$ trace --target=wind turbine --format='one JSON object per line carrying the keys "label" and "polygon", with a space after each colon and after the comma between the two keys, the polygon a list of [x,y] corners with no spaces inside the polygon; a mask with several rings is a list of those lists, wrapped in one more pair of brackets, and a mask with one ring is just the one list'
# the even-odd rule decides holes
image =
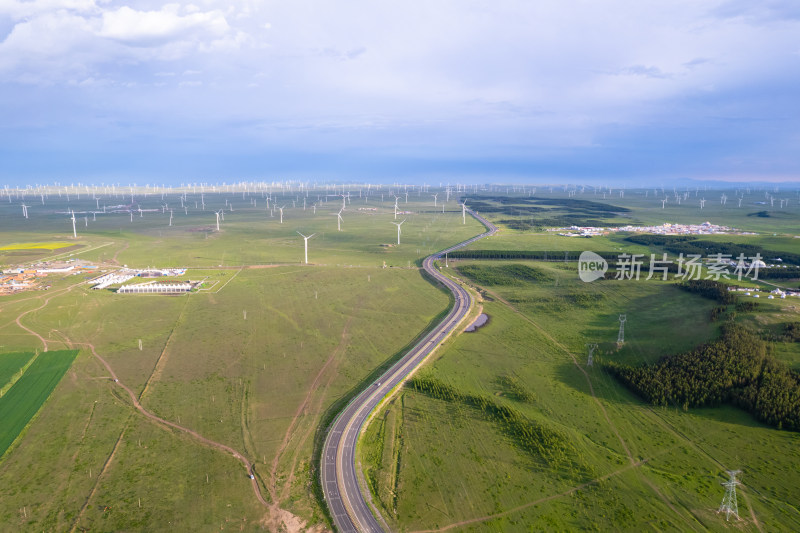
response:
{"label": "wind turbine", "polygon": [[30,206],[28,206],[23,203],[21,206],[23,210],[23,214],[24,218],[28,219],[28,213],[27,208]]}
{"label": "wind turbine", "polygon": [[341,214],[344,209],[343,207],[336,215],[337,217],[337,230],[340,231],[341,231],[341,225],[342,219]]}
{"label": "wind turbine", "polygon": [[462,206],[462,223],[464,224],[466,223],[465,219],[465,215],[466,203],[465,201],[461,204]]}
{"label": "wind turbine", "polygon": [[405,219],[399,223],[392,222],[392,224],[396,225],[397,227],[397,244],[400,245],[401,225],[407,220]]}
{"label": "wind turbine", "polygon": [[308,240],[314,236],[316,235],[314,234],[309,235],[311,236],[306,236],[301,233],[298,230],[297,233],[301,235],[304,239],[305,264],[308,264]]}
{"label": "wind turbine", "polygon": [[219,221],[220,223],[220,211],[216,211],[218,212],[215,212],[216,218],[216,227],[218,233],[220,230]]}
{"label": "wind turbine", "polygon": [[437,201],[438,193],[434,194],[432,194],[432,195],[434,199],[434,207],[438,206],[437,205]]}
{"label": "wind turbine", "polygon": [[76,220],[74,215],[74,211],[71,211],[71,219],[73,227],[73,235],[75,239],[77,238],[76,227]]}
{"label": "wind turbine", "polygon": [[280,212],[280,222],[282,225],[283,212],[283,208],[284,210],[285,205],[283,206],[278,208]]}

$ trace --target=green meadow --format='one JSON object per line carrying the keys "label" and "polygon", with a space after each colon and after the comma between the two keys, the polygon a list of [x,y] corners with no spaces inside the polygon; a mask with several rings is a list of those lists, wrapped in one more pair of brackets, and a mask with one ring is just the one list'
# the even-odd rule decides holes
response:
{"label": "green meadow", "polygon": [[[41,334],[49,349],[74,348],[80,351],[71,369],[0,466],[0,522],[27,530],[145,530],[280,529],[283,523],[328,524],[316,482],[316,451],[323,435],[320,430],[342,404],[413,343],[449,306],[450,297],[421,276],[419,258],[480,232],[483,227],[471,218],[464,225],[453,201],[445,214],[410,198],[399,245],[391,200],[374,212],[357,212],[356,201],[343,214],[342,232],[337,231],[335,213],[341,206],[340,198],[316,209],[284,208],[284,224],[261,207],[234,206],[216,233],[213,210],[225,206],[222,196],[205,195],[206,210],[174,215],[172,228],[165,213],[123,214],[82,218],[75,207],[80,248],[52,254],[36,250],[26,260],[83,259],[108,272],[118,266],[184,266],[190,269],[181,279],[203,281],[199,291],[179,296],[115,294],[112,290],[92,291],[85,282],[97,273],[47,277],[51,290],[5,296],[1,302],[0,343],[6,351],[42,350],[44,344],[28,330]],[[88,346],[89,342],[150,413],[238,451],[254,464],[255,478],[269,506],[260,505],[242,463],[182,432],[142,417]],[[59,213],[35,216],[31,207],[31,216],[2,229],[3,240],[18,242],[53,234],[71,239],[71,220]],[[309,265],[303,264],[303,240],[295,231],[315,235],[309,242]],[[7,266],[23,263],[20,256],[0,255]]]}
{"label": "green meadow", "polygon": [[[0,387],[17,377],[37,349],[41,355],[72,349],[78,354],[41,408],[0,462],[0,522],[15,530],[276,531],[330,526],[318,484],[317,460],[326,425],[352,396],[372,381],[447,310],[451,298],[419,272],[424,256],[485,231],[451,199],[443,214],[427,195],[401,196],[395,221],[392,195],[361,197],[353,189],[338,232],[336,215],[343,201],[324,192],[274,194],[270,205],[284,206],[283,224],[262,195],[214,194],[187,194],[185,212],[177,195],[141,195],[142,212],[101,213],[103,205],[130,204],[128,198],[46,198],[44,205],[31,201],[28,220],[20,217],[18,205],[0,203],[0,248],[17,243],[67,243],[61,248],[0,249],[2,268],[50,260],[80,259],[98,267],[95,272],[47,276],[49,290],[0,296]],[[454,335],[418,373],[419,385],[408,384],[373,418],[360,443],[366,483],[391,528],[406,531],[439,529],[488,531],[597,529],[722,530],[726,527],[717,515],[726,467],[743,469],[739,504],[743,530],[794,530],[800,527],[797,490],[791,476],[798,462],[797,434],[768,428],[734,407],[688,410],[649,407],[597,367],[586,368],[586,343],[598,343],[597,356],[644,365],[717,337],[720,323],[710,319],[715,303],[658,280],[580,282],[574,262],[451,260],[445,271],[472,287],[491,320],[476,332]],[[505,211],[484,213],[501,227],[499,235],[470,245],[475,249],[650,253],[647,247],[626,241],[623,234],[587,239],[561,237],[538,226],[513,223],[581,217],[626,223],[667,222],[641,190],[605,200],[611,207],[563,204],[566,194],[541,188],[535,193],[553,204],[515,203],[527,196],[510,194],[504,204],[495,190],[466,195]],[[729,223],[758,235],[708,237],[797,254],[800,244],[791,233],[798,205],[767,217],[731,211],[731,200],[723,207],[664,209],[672,221]],[[180,296],[116,294],[113,290],[92,291],[86,280],[121,267],[187,267],[183,280],[203,281],[198,291]],[[759,309],[736,319],[775,333],[798,317],[795,300],[762,300]],[[141,415],[121,385],[125,385],[149,413],[240,452],[250,463],[267,506],[260,504],[241,462],[189,434]],[[798,346],[775,341],[771,348],[777,357],[798,369]],[[616,347],[619,314],[627,314],[625,345]],[[77,239],[73,239],[68,209],[75,209]],[[303,239],[297,232],[309,235],[307,265],[303,262]],[[547,210],[520,214],[512,209],[532,207]],[[404,220],[399,247],[394,223]],[[92,347],[120,379],[117,384]],[[217,232],[215,211],[226,210]],[[517,265],[498,274],[497,265]]]}
{"label": "green meadow", "polygon": [[[796,505],[800,494],[793,477],[800,457],[798,433],[769,428],[734,406],[683,410],[680,406],[655,408],[642,401],[598,365],[588,366],[588,344],[598,344],[593,356],[634,365],[649,365],[668,355],[682,353],[718,337],[721,320],[711,318],[716,302],[680,290],[673,282],[641,279],[580,281],[575,264],[557,260],[548,261],[494,260],[449,260],[449,273],[472,287],[490,321],[482,327],[449,340],[401,391],[375,415],[359,444],[366,488],[393,531],[516,531],[573,530],[790,531],[800,528],[800,512]],[[606,201],[626,208],[630,223],[701,222],[708,220],[753,231],[759,235],[714,235],[701,238],[729,243],[757,244],[769,250],[798,251],[796,232],[797,206],[789,218],[731,216],[730,207],[707,206],[701,219],[698,206],[673,209],[667,219],[645,202],[642,191],[626,191],[624,197]],[[626,233],[590,238],[570,238],[513,223],[524,216],[510,211],[531,206],[512,197],[504,202],[487,201],[489,218],[502,226],[499,235],[471,244],[470,249],[487,250],[662,252],[625,241]],[[776,339],[788,323],[800,321],[800,300],[767,300],[763,293],[755,311],[738,312],[735,319],[767,338],[770,353],[797,370],[800,344]],[[728,470],[740,469],[739,510],[742,520],[728,523],[718,514]],[[534,215],[534,219],[586,215],[569,208]],[[619,318],[626,314],[624,345],[618,347]],[[553,459],[547,450],[560,450],[561,459]],[[798,287],[796,280],[781,280],[782,285]],[[614,212],[601,221],[612,222],[620,217]],[[743,283],[769,289],[768,283]]]}

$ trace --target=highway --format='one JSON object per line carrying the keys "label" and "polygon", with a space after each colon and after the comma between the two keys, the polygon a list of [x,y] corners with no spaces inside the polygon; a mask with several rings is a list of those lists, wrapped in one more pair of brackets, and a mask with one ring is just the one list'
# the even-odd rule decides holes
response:
{"label": "highway", "polygon": [[349,403],[330,426],[324,445],[320,464],[322,489],[336,529],[341,533],[360,532],[382,532],[383,528],[371,511],[359,487],[355,458],[356,443],[365,421],[385,396],[403,381],[459,324],[469,311],[472,301],[470,294],[459,285],[438,272],[434,265],[435,261],[440,259],[447,253],[495,233],[497,228],[475,212],[467,209],[468,213],[486,226],[486,232],[426,258],[422,264],[426,272],[454,294],[454,306],[442,321],[388,370]]}

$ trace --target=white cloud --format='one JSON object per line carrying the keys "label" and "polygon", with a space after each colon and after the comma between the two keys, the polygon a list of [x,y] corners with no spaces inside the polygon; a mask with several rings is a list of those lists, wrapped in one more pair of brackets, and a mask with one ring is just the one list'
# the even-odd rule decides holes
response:
{"label": "white cloud", "polygon": [[[234,49],[246,42],[246,36],[230,27],[222,11],[212,9],[204,11],[190,4],[183,8],[176,4],[167,4],[156,10],[139,11],[127,6],[117,7],[107,5],[106,0],[38,0],[27,2],[0,0],[0,20],[4,14],[12,21],[8,35],[0,43],[0,73],[2,80],[36,84],[73,83],[77,79],[108,79],[124,75],[127,66],[144,65],[146,71],[162,72],[167,70],[156,63],[176,61],[198,54]],[[138,79],[116,79],[120,84],[137,83]],[[190,70],[186,64],[177,66],[181,71]]]}
{"label": "white cloud", "polygon": [[47,13],[53,13],[59,11],[68,11],[82,13],[89,13],[96,12],[98,8],[95,0],[34,0],[30,1],[10,0],[0,0],[0,15],[5,15],[10,17],[15,20],[23,19],[36,16]]}
{"label": "white cloud", "polygon": [[179,6],[169,3],[159,11],[137,11],[125,6],[113,11],[107,11],[102,14],[102,24],[98,32],[99,36],[136,46],[151,46],[176,40],[217,38],[226,34],[230,28],[223,14],[219,11],[201,12],[192,12],[185,15],[179,15]]}

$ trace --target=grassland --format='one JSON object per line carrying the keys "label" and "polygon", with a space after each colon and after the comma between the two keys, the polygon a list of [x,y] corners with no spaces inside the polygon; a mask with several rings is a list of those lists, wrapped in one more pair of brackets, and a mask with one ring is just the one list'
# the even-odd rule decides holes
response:
{"label": "grassland", "polygon": [[[279,530],[328,524],[316,488],[315,446],[334,409],[401,351],[447,307],[450,298],[423,278],[416,267],[423,256],[483,231],[473,219],[464,224],[454,201],[442,213],[413,193],[399,208],[410,211],[398,247],[391,197],[353,198],[343,214],[342,232],[335,230],[341,199],[307,198],[287,193],[274,196],[275,205],[285,205],[283,225],[260,198],[205,194],[206,210],[193,207],[200,196],[189,194],[184,213],[177,198],[142,197],[143,207],[154,209],[166,202],[175,209],[172,227],[167,212],[93,214],[96,201],[86,198],[69,202],[78,219],[78,239],[73,239],[65,202],[30,207],[30,219],[19,218],[18,207],[0,204],[0,243],[65,241],[80,246],[66,251],[0,250],[3,266],[56,258],[83,258],[109,271],[116,266],[188,266],[184,279],[205,279],[202,290],[183,296],[121,295],[88,289],[82,276],[49,277],[50,291],[10,295],[0,300],[0,344],[6,352],[78,348],[74,363],[22,437],[0,463],[0,522],[16,530]],[[798,460],[795,436],[765,428],[735,409],[683,411],[650,409],[595,369],[589,373],[595,396],[569,354],[583,363],[585,342],[599,342],[602,353],[629,362],[648,362],[716,336],[718,326],[709,319],[712,303],[658,281],[579,283],[573,264],[514,261],[545,274],[521,285],[487,285],[483,307],[492,320],[478,332],[453,338],[429,375],[466,398],[489,397],[491,410],[406,388],[376,419],[363,446],[378,499],[392,525],[401,530],[423,529],[489,516],[461,529],[495,530],[600,528],[614,518],[621,528],[699,529],[698,522],[716,529],[723,466],[745,467],[744,488],[758,517],[770,527],[797,529],[796,490],[787,473]],[[647,252],[615,235],[596,240],[566,238],[506,228],[482,248],[556,250],[599,249]],[[537,459],[498,416],[505,408],[570,443],[579,459],[556,467]],[[90,348],[89,342],[150,413],[240,451],[251,463],[268,506],[261,505],[240,462],[185,433],[142,416]],[[789,224],[770,218],[742,216],[753,223],[770,249],[794,251]],[[762,313],[741,317],[778,328],[794,311],[771,300]],[[643,220],[655,210],[628,190],[623,205],[632,210],[619,220]],[[617,314],[628,313],[626,346],[616,351]],[[318,234],[309,241],[309,266],[302,264],[303,242],[297,231]],[[494,262],[451,262],[451,273],[459,266],[491,267]],[[227,209],[218,233],[213,210]],[[784,360],[800,360],[793,347],[785,347]]]}
{"label": "grassland", "polygon": [[[664,283],[640,286],[610,281],[607,294],[587,311],[560,298],[558,303],[536,301],[539,290],[520,291],[518,287],[493,287],[482,309],[492,317],[488,325],[454,340],[425,372],[462,395],[484,396],[569,437],[581,459],[595,468],[590,476],[578,468],[554,471],[529,456],[524,445],[481,409],[406,388],[390,407],[377,415],[363,442],[364,460],[380,508],[397,530],[435,530],[452,525],[456,530],[631,530],[645,528],[692,530],[725,530],[726,524],[713,513],[724,495],[720,487],[725,468],[742,468],[746,498],[739,496],[744,530],[756,530],[750,510],[767,530],[793,530],[800,524],[800,515],[791,503],[799,497],[790,473],[800,456],[797,451],[798,434],[768,429],[734,408],[689,410],[649,408],[598,368],[586,368],[583,342],[596,341],[614,360],[649,361],[714,336],[715,326],[707,321],[706,304],[699,297],[681,294]],[[625,347],[618,352],[613,349],[617,331],[614,314],[628,312]],[[647,315],[645,301],[660,300],[662,308],[683,306],[683,312],[663,320],[656,310]],[[533,401],[523,401],[508,386],[507,376],[513,376]],[[558,286],[568,294],[578,288],[561,279]]]}
{"label": "grassland", "polygon": [[[49,277],[50,291],[11,295],[1,301],[0,342],[8,351],[75,347],[81,350],[67,378],[61,381],[46,406],[0,466],[0,522],[24,530],[209,530],[213,529],[276,530],[303,523],[308,527],[327,523],[315,490],[315,451],[321,421],[330,417],[332,410],[403,349],[449,305],[449,297],[424,279],[416,265],[421,256],[478,233],[483,227],[471,220],[464,226],[458,211],[430,213],[409,201],[409,209],[424,211],[407,217],[400,246],[382,246],[397,242],[392,209],[385,208],[377,215],[345,211],[342,232],[337,231],[332,207],[285,209],[283,225],[261,208],[238,207],[226,216],[219,234],[207,226],[225,200],[206,194],[207,212],[177,216],[171,229],[162,213],[148,213],[131,223],[128,215],[89,216],[88,229],[78,224],[80,248],[57,257],[87,259],[110,271],[114,265],[190,267],[183,279],[204,280],[203,289],[185,296],[123,295],[89,289],[82,276]],[[187,433],[164,427],[140,415],[89,348],[89,342],[150,413],[240,451],[251,463],[268,507],[261,506],[242,465],[226,453],[210,448]],[[31,208],[30,229],[20,220],[0,232],[8,242],[20,234],[45,235],[54,222],[62,222],[57,213],[35,219]],[[309,265],[301,264],[303,245],[295,230],[319,233],[309,243]]]}
{"label": "grassland", "polygon": [[8,449],[43,405],[72,363],[78,351],[63,350],[47,352],[38,355],[34,361],[23,374],[0,400],[0,458],[4,455]]}
{"label": "grassland", "polygon": [[[376,415],[363,438],[360,451],[366,480],[376,505],[395,531],[682,530],[794,531],[800,527],[800,512],[794,503],[800,496],[792,475],[800,458],[798,434],[766,427],[735,407],[692,409],[649,407],[599,367],[586,367],[586,343],[597,343],[601,356],[632,364],[651,364],[664,355],[680,353],[718,336],[720,326],[710,318],[714,302],[680,291],[668,281],[604,280],[588,284],[579,281],[574,263],[521,261],[450,261],[451,273],[471,285],[483,296],[482,308],[491,318],[486,326],[451,340],[419,374],[448,393],[433,394],[410,384]],[[760,245],[768,249],[797,253],[796,214],[788,217],[730,217],[730,205],[704,210],[702,219],[695,218],[698,207],[667,210],[670,219],[627,190],[624,199],[612,201],[631,210],[624,215],[632,222],[651,224],[710,221],[760,232],[756,235],[722,235],[703,238]],[[588,239],[572,239],[508,226],[495,237],[471,245],[475,249],[514,250],[588,250],[651,253],[624,240],[624,234]],[[573,466],[554,468],[531,455],[525,434],[509,431],[506,420],[463,398],[483,398],[484,405],[497,405],[568,439],[575,449]],[[766,334],[800,318],[795,300],[762,300],[756,312],[738,313],[737,320]],[[726,469],[742,469],[739,505],[742,521],[728,524],[715,513],[722,499]],[[799,343],[775,342],[769,346],[773,354],[796,367],[800,354]],[[521,268],[516,264],[536,270],[536,277],[510,279],[505,270]],[[617,348],[618,314],[627,314],[624,346]],[[489,218],[497,222],[514,214],[489,212]],[[590,473],[578,466],[585,463],[594,467]]]}

